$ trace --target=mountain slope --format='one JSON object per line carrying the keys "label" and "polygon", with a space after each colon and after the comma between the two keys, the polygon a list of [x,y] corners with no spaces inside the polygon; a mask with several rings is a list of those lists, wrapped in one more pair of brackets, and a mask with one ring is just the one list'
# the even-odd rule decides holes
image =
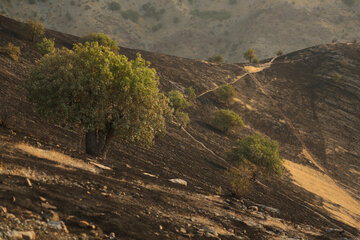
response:
{"label": "mountain slope", "polygon": [[[82,131],[53,125],[38,117],[32,105],[26,101],[24,89],[22,85],[35,61],[41,57],[35,50],[22,28],[22,24],[4,17],[0,17],[0,45],[4,47],[9,41],[21,47],[22,55],[17,63],[4,54],[0,54],[0,101],[2,110],[6,108],[13,116],[6,128],[0,127],[0,202],[14,217],[1,211],[0,231],[3,235],[12,230],[34,230],[39,239],[65,239],[86,234],[86,238],[100,239],[108,237],[112,232],[121,239],[203,239],[217,236],[222,239],[275,239],[279,238],[336,239],[340,237],[356,237],[358,233],[359,216],[356,209],[359,188],[355,180],[359,165],[359,151],[358,140],[360,127],[357,123],[359,101],[358,58],[359,44],[342,44],[317,46],[274,59],[271,65],[246,67],[242,64],[215,64],[125,48],[119,51],[131,58],[138,52],[156,68],[160,77],[162,92],[194,86],[198,95],[224,83],[238,81],[233,84],[237,93],[235,103],[229,107],[243,117],[247,126],[226,136],[213,130],[207,123],[212,111],[222,106],[214,99],[212,92],[202,95],[189,111],[192,122],[186,129],[198,142],[194,141],[185,131],[172,123],[168,123],[168,134],[157,139],[156,144],[149,150],[117,142],[113,144],[107,160],[91,159],[83,153]],[[229,195],[223,174],[225,164],[222,159],[226,150],[230,149],[235,140],[259,131],[279,141],[282,156],[290,161],[285,164],[289,171],[281,180],[270,179],[255,183],[252,192],[239,200]],[[337,187],[345,195],[335,199],[310,188],[302,181],[301,174],[314,177],[333,181],[326,189]],[[56,39],[57,46],[68,46],[77,41],[78,37],[47,30],[45,36]],[[53,222],[64,221],[69,233],[61,228],[56,230],[48,219],[50,214]],[[332,71],[338,71],[343,77],[341,82],[333,82],[329,77]],[[168,180],[180,177],[187,182],[187,186],[176,184]],[[349,64],[343,68],[334,68],[345,57]],[[217,196],[219,185],[223,190],[222,196]],[[53,212],[57,212],[59,219],[55,219]],[[351,207],[345,203],[349,199]]]}
{"label": "mountain slope", "polygon": [[[31,1],[19,0],[5,0],[0,2],[0,11],[6,16],[24,21],[28,19],[40,19],[48,28],[80,36],[90,32],[104,32],[117,39],[120,45],[135,48],[185,57],[205,59],[214,54],[222,54],[228,62],[238,62],[243,60],[243,53],[250,48],[254,48],[260,58],[272,57],[279,49],[288,52],[334,40],[343,41],[352,41],[359,38],[359,22],[360,4],[356,1],[330,0],[326,1],[318,0],[274,0],[270,1],[256,0],[226,0],[218,1],[182,0],[138,0],[120,1],[116,0],[96,1],[51,1],[35,0]],[[111,7],[113,2],[119,4],[120,8]]]}

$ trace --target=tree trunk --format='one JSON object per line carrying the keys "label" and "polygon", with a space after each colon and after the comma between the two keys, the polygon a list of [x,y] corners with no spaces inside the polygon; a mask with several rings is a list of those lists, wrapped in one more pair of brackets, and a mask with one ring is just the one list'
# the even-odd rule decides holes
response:
{"label": "tree trunk", "polygon": [[114,133],[114,129],[110,126],[112,125],[108,124],[105,130],[95,130],[87,132],[86,133],[85,137],[86,153],[96,157],[103,157],[107,152],[109,148],[111,140],[112,140]]}

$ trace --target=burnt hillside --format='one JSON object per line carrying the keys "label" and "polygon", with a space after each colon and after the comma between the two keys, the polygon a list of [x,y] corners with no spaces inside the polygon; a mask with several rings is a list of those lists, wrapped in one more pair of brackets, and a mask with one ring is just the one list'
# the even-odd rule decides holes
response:
{"label": "burnt hillside", "polygon": [[[212,92],[202,95],[189,110],[191,122],[186,129],[191,136],[169,121],[166,135],[159,137],[152,149],[144,149],[119,142],[113,144],[106,160],[92,159],[85,155],[81,130],[54,125],[38,117],[32,104],[26,101],[23,83],[37,59],[41,57],[25,32],[21,23],[0,16],[0,46],[5,46],[10,41],[21,48],[21,57],[17,63],[5,54],[0,53],[0,107],[12,116],[6,127],[0,127],[0,205],[6,208],[8,213],[0,209],[0,238],[7,238],[12,230],[34,231],[38,239],[78,239],[79,235],[87,239],[109,239],[113,232],[118,239],[276,239],[280,238],[335,239],[342,237],[354,238],[358,235],[360,218],[358,207],[360,163],[359,86],[360,46],[356,44],[342,44],[318,46],[282,56],[273,60],[272,64],[249,67],[242,64],[216,64],[131,49],[121,48],[120,52],[132,59],[138,51],[159,73],[162,92],[193,86],[198,95],[225,83],[232,82],[237,94],[234,103],[228,107],[243,117],[246,126],[227,135],[217,132],[207,124],[213,110],[224,107],[215,100]],[[286,166],[288,170],[282,180],[270,179],[255,183],[251,193],[239,199],[230,196],[223,175],[226,164],[222,159],[235,140],[256,133],[261,132],[280,142],[282,157],[288,160]],[[316,173],[315,177],[328,177],[333,183],[328,189],[340,189],[339,195],[347,195],[334,199],[309,188],[296,174],[301,167],[307,170],[302,173]],[[55,39],[57,47],[71,47],[79,38],[47,29],[46,37]],[[187,186],[170,182],[175,177],[187,181]],[[341,80],[332,79],[335,72],[342,76]],[[102,164],[109,168],[104,168],[96,164]],[[296,163],[299,168],[291,168]]]}

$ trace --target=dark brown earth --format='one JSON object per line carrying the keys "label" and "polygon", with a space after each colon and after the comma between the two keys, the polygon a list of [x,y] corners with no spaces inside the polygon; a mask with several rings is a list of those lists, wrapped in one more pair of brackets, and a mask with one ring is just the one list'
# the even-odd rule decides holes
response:
{"label": "dark brown earth", "polygon": [[[299,239],[356,239],[360,229],[335,219],[322,205],[323,199],[294,184],[288,172],[281,180],[270,179],[255,183],[252,192],[238,199],[230,195],[223,176],[226,165],[222,159],[226,150],[230,149],[235,140],[259,131],[280,142],[282,157],[323,171],[359,200],[360,179],[356,172],[360,170],[360,98],[360,44],[322,45],[285,55],[275,59],[271,67],[258,73],[247,75],[234,84],[237,94],[235,102],[229,107],[243,117],[246,127],[225,135],[218,132],[207,124],[212,111],[223,106],[217,102],[211,92],[198,98],[189,111],[191,122],[186,130],[215,154],[210,153],[175,124],[168,122],[167,134],[158,138],[154,146],[149,149],[126,145],[120,141],[113,143],[106,160],[92,159],[83,152],[82,130],[54,125],[36,115],[32,104],[27,102],[23,85],[37,59],[42,58],[25,32],[21,23],[0,16],[0,46],[4,46],[11,42],[20,47],[22,55],[17,63],[4,54],[0,54],[0,111],[9,113],[11,117],[6,126],[0,127],[0,205],[7,209],[7,213],[0,213],[0,240],[11,230],[34,230],[38,239],[109,239],[110,233],[115,233],[116,239]],[[246,72],[242,64],[215,64],[130,49],[121,48],[121,53],[131,58],[138,52],[156,68],[160,77],[162,92],[192,86],[198,94],[235,79]],[[85,163],[92,169],[96,169],[96,173],[74,167],[69,161],[61,164],[37,155],[40,149],[57,151]],[[46,37],[55,39],[57,47],[71,47],[78,37],[47,30]],[[46,216],[52,208],[67,227],[68,231],[51,229]],[[188,182],[187,186],[176,184],[168,180],[177,177]],[[91,160],[112,168],[105,170],[90,165]],[[305,147],[313,158],[314,164],[301,153]],[[336,83],[331,77],[335,71],[344,77]],[[35,228],[34,219],[39,221],[44,227]],[[248,207],[258,205],[259,211],[253,211]],[[26,146],[33,146],[33,151],[26,151]],[[8,213],[14,214],[19,221],[14,220]],[[84,226],[80,221],[86,221],[90,226]],[[341,234],[332,229],[344,229]],[[31,182],[31,187],[27,182],[27,177]],[[222,192],[217,191],[221,185]]]}

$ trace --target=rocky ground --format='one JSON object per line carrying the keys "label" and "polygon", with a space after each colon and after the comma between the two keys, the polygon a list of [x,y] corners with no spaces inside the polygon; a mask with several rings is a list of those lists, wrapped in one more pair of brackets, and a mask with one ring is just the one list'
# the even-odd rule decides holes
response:
{"label": "rocky ground", "polygon": [[[151,149],[130,146],[118,141],[113,144],[107,159],[92,159],[83,152],[83,132],[79,129],[54,125],[39,117],[26,99],[23,84],[36,60],[41,57],[18,22],[0,16],[0,47],[10,42],[21,47],[22,55],[17,63],[5,54],[0,54],[0,96],[1,110],[6,109],[10,117],[0,130],[0,238],[7,239],[357,239],[359,234],[358,191],[359,148],[357,144],[360,130],[356,121],[359,111],[358,53],[360,49],[358,44],[323,45],[279,57],[260,71],[254,71],[260,66],[253,66],[253,73],[249,73],[249,68],[241,64],[216,64],[141,51],[142,56],[151,62],[159,73],[162,91],[193,87],[198,95],[224,83],[233,82],[237,95],[230,108],[242,116],[247,126],[227,135],[221,134],[210,127],[207,121],[212,111],[223,106],[214,99],[212,91],[197,98],[189,113],[192,121],[185,131],[172,123],[168,123],[166,136],[159,137]],[[259,131],[279,141],[282,157],[330,178],[355,205],[348,206],[342,199],[327,198],[319,192],[308,188],[290,167],[282,179],[262,179],[256,182],[248,194],[236,198],[231,195],[223,176],[225,165],[223,161],[224,152],[229,149],[235,140]],[[56,45],[70,47],[79,38],[48,30],[45,36],[56,39]],[[121,48],[121,53],[133,58],[137,50]],[[343,77],[341,82],[331,81],[331,74],[338,71]],[[348,66],[335,68],[344,58],[348,61]]]}

